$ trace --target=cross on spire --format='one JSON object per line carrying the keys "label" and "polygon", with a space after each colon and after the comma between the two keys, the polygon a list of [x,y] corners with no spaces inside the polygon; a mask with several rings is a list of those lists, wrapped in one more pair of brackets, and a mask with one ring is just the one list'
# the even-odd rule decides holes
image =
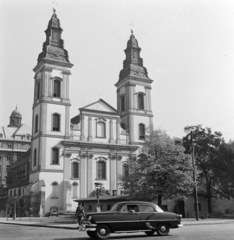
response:
{"label": "cross on spire", "polygon": [[134,24],[132,23],[128,24],[131,26],[131,32],[133,35],[133,28]]}
{"label": "cross on spire", "polygon": [[56,11],[56,7],[58,4],[56,0],[55,0],[51,3],[53,4],[53,10],[55,14]]}

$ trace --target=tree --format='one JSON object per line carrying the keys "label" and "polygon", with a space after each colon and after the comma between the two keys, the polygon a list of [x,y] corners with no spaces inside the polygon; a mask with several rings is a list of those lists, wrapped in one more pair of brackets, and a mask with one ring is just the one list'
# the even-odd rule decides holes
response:
{"label": "tree", "polygon": [[158,205],[162,206],[162,198],[167,199],[183,199],[192,193],[193,189],[192,170],[190,155],[184,154],[184,150],[185,150],[180,141],[171,139],[163,130],[158,129],[151,132],[146,138],[142,148],[142,153],[135,159],[129,159],[128,163],[129,165],[129,173],[120,177],[124,190],[128,192],[131,199],[144,200],[150,201],[158,199]]}
{"label": "tree", "polygon": [[[198,174],[198,185],[200,189],[206,192],[208,200],[208,210],[210,214],[212,213],[211,204],[211,199],[215,192],[215,184],[219,179],[215,171],[218,171],[218,167],[220,162],[220,159],[217,154],[221,143],[225,143],[220,132],[214,132],[213,134],[210,128],[203,128],[200,124],[195,126],[189,126],[184,129],[187,134],[183,139],[183,144],[186,149],[185,153],[191,153],[192,143],[195,147],[194,155],[195,159],[195,162]],[[192,135],[192,139],[188,137]]]}

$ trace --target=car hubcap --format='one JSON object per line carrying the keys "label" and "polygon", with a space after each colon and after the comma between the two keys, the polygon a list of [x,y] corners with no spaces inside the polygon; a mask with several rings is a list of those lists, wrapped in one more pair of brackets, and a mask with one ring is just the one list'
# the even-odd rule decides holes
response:
{"label": "car hubcap", "polygon": [[101,230],[100,228],[100,234],[103,235],[106,233],[106,230],[102,228]]}
{"label": "car hubcap", "polygon": [[161,228],[160,228],[162,232],[165,232],[166,231],[166,227],[165,226],[161,226]]}

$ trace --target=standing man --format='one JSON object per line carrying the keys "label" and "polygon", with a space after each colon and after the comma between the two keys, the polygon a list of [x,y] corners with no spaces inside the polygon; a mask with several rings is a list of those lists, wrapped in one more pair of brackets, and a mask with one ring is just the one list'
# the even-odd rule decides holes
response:
{"label": "standing man", "polygon": [[83,207],[80,202],[76,210],[76,213],[77,217],[79,226],[77,227],[81,226],[85,215],[85,212]]}

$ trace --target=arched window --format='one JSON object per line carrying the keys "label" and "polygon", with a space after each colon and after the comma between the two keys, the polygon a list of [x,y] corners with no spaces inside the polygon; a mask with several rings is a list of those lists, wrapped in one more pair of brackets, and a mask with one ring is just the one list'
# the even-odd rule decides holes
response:
{"label": "arched window", "polygon": [[79,164],[76,160],[75,162],[72,162],[71,169],[71,178],[79,178]]}
{"label": "arched window", "polygon": [[52,164],[59,164],[59,149],[57,148],[52,148]]}
{"label": "arched window", "polygon": [[125,111],[125,95],[122,95],[121,98],[121,112]]}
{"label": "arched window", "polygon": [[37,149],[35,147],[34,152],[33,158],[34,156],[33,161],[33,166],[36,166],[37,162]]}
{"label": "arched window", "polygon": [[144,140],[145,138],[145,125],[141,123],[140,125],[139,123],[139,138],[140,140]]}
{"label": "arched window", "polygon": [[126,177],[129,176],[129,165],[127,163],[123,163],[122,168],[122,175]]}
{"label": "arched window", "polygon": [[35,133],[39,132],[38,131],[38,115],[36,115],[35,120]]}
{"label": "arched window", "polygon": [[105,123],[103,122],[97,122],[96,127],[96,136],[99,138],[105,138]]}
{"label": "arched window", "polygon": [[56,113],[54,114],[53,115],[53,125],[52,130],[55,131],[60,131],[60,115]]}
{"label": "arched window", "polygon": [[72,198],[78,198],[78,183],[76,182],[75,181],[72,185]]}
{"label": "arched window", "polygon": [[144,110],[144,95],[141,93],[139,93],[138,96],[138,109],[143,110]]}
{"label": "arched window", "polygon": [[40,82],[38,82],[37,85],[37,93],[36,100],[38,100],[40,96]]}
{"label": "arched window", "polygon": [[52,185],[52,189],[51,198],[53,199],[57,199],[58,197],[58,183],[57,182],[53,182]]}
{"label": "arched window", "polygon": [[60,96],[60,84],[61,84],[59,80],[54,80],[54,81],[53,96],[59,98]]}
{"label": "arched window", "polygon": [[97,163],[97,179],[106,179],[106,162],[103,160],[99,160]]}

